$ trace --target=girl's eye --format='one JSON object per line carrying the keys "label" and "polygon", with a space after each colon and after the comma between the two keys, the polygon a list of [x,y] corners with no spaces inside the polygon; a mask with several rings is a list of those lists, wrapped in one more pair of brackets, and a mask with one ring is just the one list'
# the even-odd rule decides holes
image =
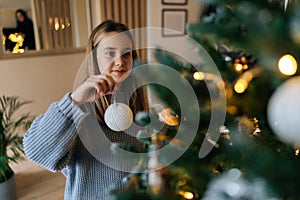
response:
{"label": "girl's eye", "polygon": [[117,54],[113,51],[107,51],[107,53],[106,51],[104,55],[109,57],[113,57]]}
{"label": "girl's eye", "polygon": [[131,51],[127,51],[129,52],[126,52],[122,55],[127,58],[131,57]]}

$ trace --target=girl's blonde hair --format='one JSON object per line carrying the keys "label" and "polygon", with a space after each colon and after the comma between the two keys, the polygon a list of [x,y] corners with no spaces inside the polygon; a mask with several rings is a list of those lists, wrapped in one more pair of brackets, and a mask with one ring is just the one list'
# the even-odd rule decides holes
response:
{"label": "girl's blonde hair", "polygon": [[[95,27],[90,36],[88,41],[86,53],[87,53],[87,60],[89,60],[87,68],[84,73],[84,77],[81,78],[81,82],[77,80],[77,83],[73,86],[77,88],[84,81],[90,76],[95,75],[101,74],[99,68],[97,60],[97,55],[96,57],[97,51],[93,49],[95,49],[105,36],[112,32],[117,32],[121,33],[124,32],[132,42],[133,49],[132,52],[133,64],[138,58],[137,52],[134,48],[134,42],[131,34],[127,26],[121,23],[118,23],[110,20],[106,20],[96,27]],[[144,86],[142,86],[135,90],[131,96],[129,101],[129,105],[134,115],[138,112],[143,110],[148,111],[149,107],[147,95],[146,90]],[[105,111],[111,103],[111,99],[112,95],[105,95],[99,99],[95,100],[95,110],[99,123],[104,124],[104,113]],[[132,78],[129,77],[131,83],[133,84]]]}

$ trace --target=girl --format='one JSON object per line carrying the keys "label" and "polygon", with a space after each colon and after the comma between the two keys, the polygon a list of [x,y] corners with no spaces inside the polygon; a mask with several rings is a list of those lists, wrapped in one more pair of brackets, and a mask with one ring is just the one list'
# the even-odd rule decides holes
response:
{"label": "girl", "polygon": [[[116,185],[121,187],[121,180],[127,173],[109,167],[105,165],[93,156],[84,145],[80,138],[76,128],[80,123],[85,114],[82,105],[92,102],[98,121],[106,136],[113,142],[119,142],[139,145],[136,138],[122,132],[116,132],[109,129],[104,122],[104,112],[110,104],[112,94],[116,91],[117,85],[122,85],[129,76],[135,59],[137,59],[137,54],[134,48],[132,36],[125,25],[108,20],[102,23],[94,29],[89,39],[87,47],[87,53],[92,56],[93,61],[86,73],[84,79],[74,91],[65,95],[61,100],[52,104],[48,109],[46,113],[38,117],[32,124],[30,128],[26,133],[23,140],[25,152],[29,159],[54,172],[61,171],[66,177],[65,200],[100,200],[110,199],[109,194],[110,190]],[[148,110],[148,104],[145,89],[141,87],[130,96],[129,105],[134,115],[139,111]],[[84,133],[87,138],[93,133]]]}

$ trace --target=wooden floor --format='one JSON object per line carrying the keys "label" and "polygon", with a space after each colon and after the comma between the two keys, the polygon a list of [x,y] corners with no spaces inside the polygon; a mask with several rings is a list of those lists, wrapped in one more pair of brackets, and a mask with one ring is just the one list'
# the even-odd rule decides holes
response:
{"label": "wooden floor", "polygon": [[53,173],[48,171],[32,162],[28,160],[25,160],[18,163],[18,165],[13,165],[12,167],[15,173],[16,184],[17,194],[18,200],[63,200],[65,183],[65,177],[60,173]]}

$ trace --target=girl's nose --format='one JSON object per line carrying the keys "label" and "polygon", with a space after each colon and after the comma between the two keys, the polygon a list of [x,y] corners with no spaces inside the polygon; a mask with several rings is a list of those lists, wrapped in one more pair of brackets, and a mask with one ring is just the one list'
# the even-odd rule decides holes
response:
{"label": "girl's nose", "polygon": [[122,56],[120,56],[116,58],[115,61],[115,65],[118,66],[123,66],[124,64],[124,58],[123,60]]}

